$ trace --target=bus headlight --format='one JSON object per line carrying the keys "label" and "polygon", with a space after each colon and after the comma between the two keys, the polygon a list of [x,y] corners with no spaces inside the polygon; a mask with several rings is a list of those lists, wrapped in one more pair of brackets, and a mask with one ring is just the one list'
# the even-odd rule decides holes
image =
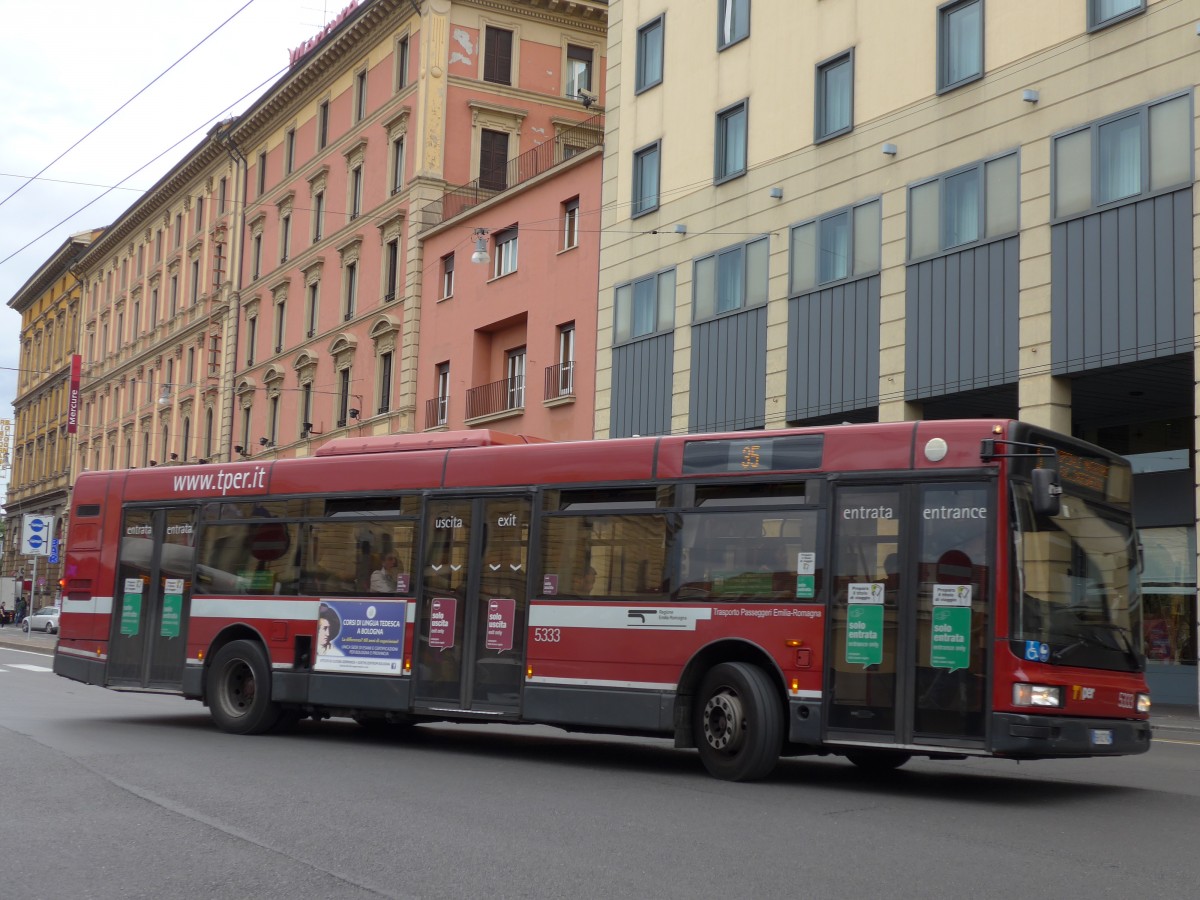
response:
{"label": "bus headlight", "polygon": [[1044,685],[1018,683],[1013,685],[1013,705],[1020,707],[1050,707],[1057,708],[1062,706],[1062,692],[1061,687]]}
{"label": "bus headlight", "polygon": [[1145,693],[1138,693],[1136,699],[1136,708],[1138,713],[1149,713],[1151,710],[1151,698],[1149,694]]}

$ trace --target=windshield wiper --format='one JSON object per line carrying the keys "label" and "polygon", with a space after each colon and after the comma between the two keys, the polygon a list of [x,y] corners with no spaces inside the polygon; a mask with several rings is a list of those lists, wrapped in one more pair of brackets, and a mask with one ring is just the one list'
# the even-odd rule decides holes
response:
{"label": "windshield wiper", "polygon": [[1095,629],[1119,635],[1121,640],[1121,647],[1113,647],[1100,642],[1094,636],[1090,636],[1084,631],[1078,631],[1071,635],[1075,638],[1073,642],[1055,651],[1052,655],[1052,659],[1056,661],[1061,660],[1078,648],[1088,646],[1106,649],[1117,649],[1126,654],[1130,660],[1136,664],[1141,663],[1133,645],[1131,632],[1125,627],[1111,622],[1080,622],[1079,626],[1083,629]]}

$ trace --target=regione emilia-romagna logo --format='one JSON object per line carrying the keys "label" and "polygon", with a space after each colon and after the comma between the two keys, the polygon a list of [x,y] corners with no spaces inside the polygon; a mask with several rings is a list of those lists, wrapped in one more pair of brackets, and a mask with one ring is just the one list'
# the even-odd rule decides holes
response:
{"label": "regione emilia-romagna logo", "polygon": [[26,515],[23,520],[21,547],[21,554],[29,556],[46,556],[50,554],[53,535],[54,517],[48,516]]}

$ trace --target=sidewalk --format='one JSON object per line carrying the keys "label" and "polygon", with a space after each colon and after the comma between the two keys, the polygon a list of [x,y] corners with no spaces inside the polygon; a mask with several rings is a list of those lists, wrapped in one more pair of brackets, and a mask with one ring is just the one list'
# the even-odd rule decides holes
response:
{"label": "sidewalk", "polygon": [[[1162,736],[1192,737],[1200,741],[1200,714],[1196,707],[1176,706],[1158,706],[1153,709],[1151,722],[1156,734]],[[26,634],[19,627],[7,626],[0,630],[0,647],[22,650],[52,655],[57,644],[57,635],[49,635],[39,632]]]}

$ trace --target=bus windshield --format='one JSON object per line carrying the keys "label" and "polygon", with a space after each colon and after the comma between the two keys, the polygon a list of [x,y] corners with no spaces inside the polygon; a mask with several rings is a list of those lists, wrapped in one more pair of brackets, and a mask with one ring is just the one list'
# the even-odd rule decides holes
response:
{"label": "bus windshield", "polygon": [[1017,656],[1053,664],[1135,672],[1143,667],[1140,654],[1142,617],[1135,534],[1129,514],[1081,496],[1065,482],[1059,515],[1051,517],[1034,514],[1030,485],[1016,482],[1013,486],[1017,599],[1013,606],[1010,638]]}

